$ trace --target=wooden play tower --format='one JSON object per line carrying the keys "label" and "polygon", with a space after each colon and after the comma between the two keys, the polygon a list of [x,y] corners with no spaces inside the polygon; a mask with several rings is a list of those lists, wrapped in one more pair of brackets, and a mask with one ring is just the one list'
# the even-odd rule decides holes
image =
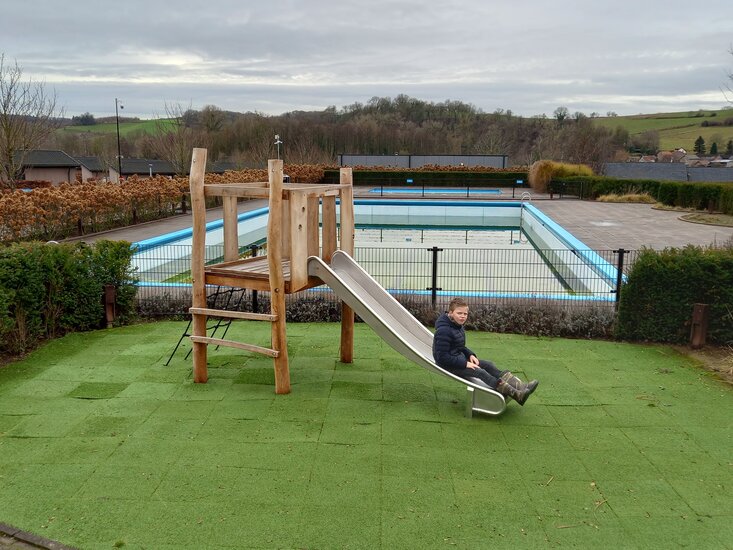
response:
{"label": "wooden play tower", "polygon": [[[283,183],[283,161],[268,160],[268,182],[212,184],[204,184],[207,150],[196,147],[193,151],[190,180],[193,221],[193,245],[191,261],[193,292],[191,312],[192,318],[193,373],[195,383],[204,383],[208,380],[207,363],[207,348],[208,344],[228,346],[274,358],[275,390],[279,395],[291,392],[287,346],[285,296],[323,284],[322,280],[308,275],[308,256],[319,256],[327,263],[338,248],[353,256],[354,240],[354,221],[352,173],[350,168],[341,168],[339,184]],[[269,202],[269,216],[267,228],[267,256],[240,259],[237,226],[237,202],[239,198],[267,198]],[[271,348],[248,343],[207,337],[207,320],[208,316],[271,322]],[[271,313],[262,314],[207,308],[207,287],[222,286],[270,292]],[[221,196],[223,203],[224,262],[205,265],[206,236],[206,216],[205,197]],[[354,312],[342,302],[342,317],[340,359],[349,364],[353,359]]]}

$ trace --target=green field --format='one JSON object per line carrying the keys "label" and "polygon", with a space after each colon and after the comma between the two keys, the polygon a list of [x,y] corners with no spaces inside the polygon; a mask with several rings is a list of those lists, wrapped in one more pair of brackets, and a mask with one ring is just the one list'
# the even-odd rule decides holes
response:
{"label": "green field", "polygon": [[733,108],[716,111],[694,111],[671,113],[643,114],[630,116],[604,117],[596,119],[596,123],[610,129],[620,126],[626,129],[630,135],[637,135],[649,130],[655,130],[659,132],[660,150],[670,150],[681,147],[691,152],[694,147],[694,141],[701,135],[705,141],[708,151],[713,141],[717,141],[719,152],[723,152],[728,141],[733,139],[733,126],[700,126],[705,120],[709,123],[720,122],[733,117]]}
{"label": "green field", "polygon": [[[131,122],[120,122],[119,128],[121,137],[127,136],[132,133],[141,132],[149,134],[153,134],[157,132],[156,124],[160,122],[166,125],[170,125],[172,120],[166,119],[161,120],[143,120]],[[99,123],[94,125],[80,126],[66,126],[60,129],[59,132],[70,133],[116,134],[117,129],[115,123]]]}

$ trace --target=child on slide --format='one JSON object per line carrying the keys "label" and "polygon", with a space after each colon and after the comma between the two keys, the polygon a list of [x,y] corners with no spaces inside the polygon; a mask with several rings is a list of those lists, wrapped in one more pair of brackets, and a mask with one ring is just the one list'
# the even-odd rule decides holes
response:
{"label": "child on slide", "polygon": [[538,384],[538,380],[533,380],[528,383],[523,382],[509,371],[501,371],[490,361],[478,359],[476,355],[465,345],[465,332],[464,325],[468,317],[469,310],[467,302],[461,298],[453,298],[449,304],[449,311],[440,315],[435,324],[436,330],[433,342],[433,355],[437,365],[454,374],[463,378],[478,378],[503,395],[514,399],[522,406],[534,391]]}

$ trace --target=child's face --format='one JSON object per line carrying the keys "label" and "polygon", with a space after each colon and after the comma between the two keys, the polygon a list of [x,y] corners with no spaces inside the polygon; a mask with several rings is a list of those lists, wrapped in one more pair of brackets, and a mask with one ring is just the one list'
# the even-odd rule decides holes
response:
{"label": "child's face", "polygon": [[456,324],[463,325],[466,321],[468,316],[469,310],[468,306],[460,306],[449,312],[449,316]]}

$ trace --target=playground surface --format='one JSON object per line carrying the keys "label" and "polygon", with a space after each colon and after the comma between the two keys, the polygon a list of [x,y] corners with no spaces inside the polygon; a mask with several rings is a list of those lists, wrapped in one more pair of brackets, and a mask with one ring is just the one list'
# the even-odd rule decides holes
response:
{"label": "playground surface", "polygon": [[[732,388],[669,347],[471,332],[470,347],[519,374],[540,379],[540,387],[523,408],[512,402],[501,417],[464,418],[465,387],[406,362],[364,324],[356,325],[354,364],[338,363],[339,329],[338,324],[288,324],[288,342],[293,392],[288,395],[274,396],[272,360],[229,349],[209,350],[209,383],[194,386],[185,350],[179,350],[168,368],[164,365],[186,322],[161,322],[72,335],[50,342],[21,361],[0,368],[0,522],[78,548],[514,548],[578,547],[583,548],[732,548],[733,429],[730,420]],[[234,322],[229,334],[267,341],[270,327],[260,323]]]}

